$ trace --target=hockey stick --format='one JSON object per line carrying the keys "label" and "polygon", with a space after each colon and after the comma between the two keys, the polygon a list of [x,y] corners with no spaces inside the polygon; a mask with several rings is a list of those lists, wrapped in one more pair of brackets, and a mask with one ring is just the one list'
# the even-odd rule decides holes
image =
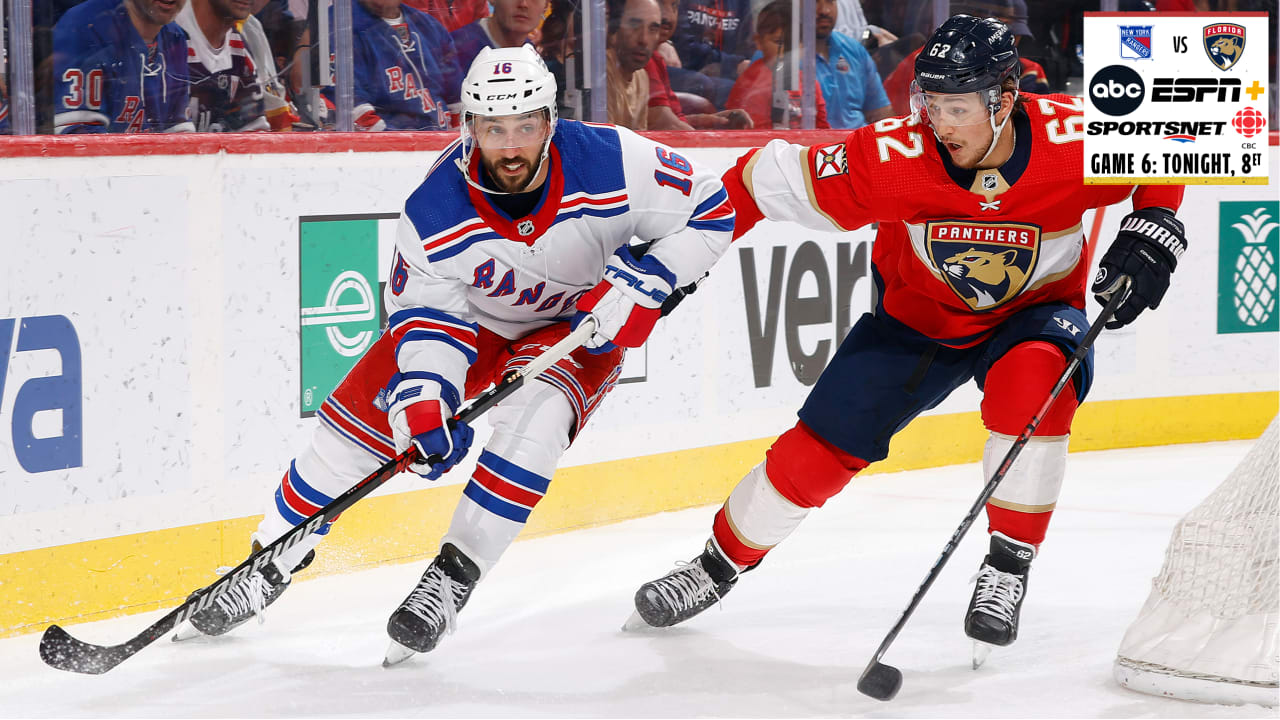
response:
{"label": "hockey stick", "polygon": [[1129,292],[1130,280],[1125,276],[1120,287],[1115,291],[1070,358],[1065,369],[1041,407],[1031,418],[1024,429],[1012,445],[979,496],[949,540],[901,616],[884,639],[859,679],[857,689],[862,693],[877,700],[886,701],[892,700],[901,688],[902,674],[899,669],[881,662],[883,656],[894,641],[926,594],[991,496],[1081,363],[1104,326],[1112,317]]}
{"label": "hockey stick", "polygon": [[[249,556],[245,561],[213,583],[197,591],[184,602],[126,643],[110,646],[101,646],[80,641],[55,624],[48,627],[41,638],[39,649],[42,660],[53,668],[87,674],[105,673],[132,656],[223,595],[234,582],[261,568],[379,487],[386,481],[420,459],[415,445],[393,458],[275,541]],[[522,386],[526,380],[536,377],[583,344],[594,332],[595,320],[589,316],[580,326],[518,371],[512,372],[458,413],[457,421],[472,421]],[[434,454],[427,461],[433,465],[443,460]]]}

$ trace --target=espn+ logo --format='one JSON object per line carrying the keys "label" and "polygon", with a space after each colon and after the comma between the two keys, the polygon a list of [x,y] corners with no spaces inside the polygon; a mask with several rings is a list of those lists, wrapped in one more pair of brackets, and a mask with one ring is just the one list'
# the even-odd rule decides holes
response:
{"label": "espn+ logo", "polygon": [[[1088,92],[1090,100],[1099,111],[1112,116],[1125,116],[1140,107],[1146,95],[1146,88],[1141,76],[1129,67],[1112,64],[1096,73],[1090,82]],[[1241,81],[1236,78],[1154,78],[1150,101],[1157,103],[1202,103],[1208,101],[1223,103],[1235,103],[1241,100]]]}

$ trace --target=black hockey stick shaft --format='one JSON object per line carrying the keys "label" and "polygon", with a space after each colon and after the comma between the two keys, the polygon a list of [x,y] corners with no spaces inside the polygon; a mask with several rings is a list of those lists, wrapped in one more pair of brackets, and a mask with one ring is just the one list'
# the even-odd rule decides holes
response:
{"label": "black hockey stick shaft", "polygon": [[901,673],[897,669],[882,663],[881,659],[904,627],[992,495],[1082,362],[1106,323],[1110,321],[1128,294],[1130,282],[1125,276],[1120,287],[1114,292],[1069,359],[1066,367],[1040,408],[1029,420],[1026,426],[1014,442],[976,500],[952,535],[899,619],[889,631],[865,669],[858,682],[858,690],[873,698],[888,701],[895,696],[901,684]]}
{"label": "black hockey stick shaft", "polygon": [[[406,451],[390,460],[272,543],[254,553],[231,571],[203,589],[197,591],[184,602],[125,643],[111,646],[102,646],[80,641],[55,624],[48,627],[41,638],[39,649],[42,660],[54,668],[87,674],[104,674],[155,641],[226,592],[233,583],[262,567],[371,493],[388,480],[420,459],[416,446],[411,445]],[[565,338],[549,348],[523,368],[508,375],[458,413],[456,420],[470,422],[521,387],[526,380],[536,377],[583,344],[595,330],[595,320],[589,317]],[[435,454],[427,459],[429,464],[441,462],[442,458]]]}

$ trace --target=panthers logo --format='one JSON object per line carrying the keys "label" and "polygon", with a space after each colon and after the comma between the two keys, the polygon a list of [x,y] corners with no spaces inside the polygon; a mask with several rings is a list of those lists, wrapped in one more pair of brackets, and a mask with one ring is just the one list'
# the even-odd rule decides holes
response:
{"label": "panthers logo", "polygon": [[970,303],[976,310],[986,309],[1001,304],[1015,294],[1025,282],[1026,273],[1014,265],[1017,259],[1017,249],[996,252],[971,248],[944,260],[943,269],[954,287],[963,287],[971,293]]}
{"label": "panthers logo", "polygon": [[1221,70],[1227,70],[1236,64],[1242,56],[1245,42],[1245,27],[1238,25],[1221,23],[1204,27],[1203,33],[1203,44],[1210,60]]}
{"label": "panthers logo", "polygon": [[1040,236],[1039,229],[1033,226],[1006,224],[979,225],[942,222],[929,224],[928,232],[929,251],[942,278],[973,311],[986,311],[1000,306],[1011,300],[1026,287],[1037,257]]}

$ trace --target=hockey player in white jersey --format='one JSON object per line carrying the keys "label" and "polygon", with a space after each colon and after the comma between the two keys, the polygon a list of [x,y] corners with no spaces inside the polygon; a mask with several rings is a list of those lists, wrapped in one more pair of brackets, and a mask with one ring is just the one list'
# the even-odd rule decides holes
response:
{"label": "hockey player in white jersey", "polygon": [[[717,174],[625,129],[556,119],[556,82],[537,55],[527,46],[482,50],[463,83],[461,138],[449,147],[407,201],[400,220],[392,272],[385,295],[390,325],[325,401],[312,443],[289,465],[252,540],[255,548],[267,545],[414,442],[424,458],[438,454],[444,462],[412,469],[433,480],[465,456],[473,435],[465,423],[448,424],[462,403],[568,334],[574,320],[593,315],[598,329],[586,344],[487,413],[493,433],[455,511],[438,555],[390,619],[388,663],[434,649],[476,587],[518,534],[548,486],[560,458],[617,380],[625,348],[644,344],[668,295],[700,278],[729,247],[735,211]],[[179,636],[225,634],[276,600],[328,530],[327,525],[193,615]],[[655,241],[640,258],[627,248],[632,238]]]}

